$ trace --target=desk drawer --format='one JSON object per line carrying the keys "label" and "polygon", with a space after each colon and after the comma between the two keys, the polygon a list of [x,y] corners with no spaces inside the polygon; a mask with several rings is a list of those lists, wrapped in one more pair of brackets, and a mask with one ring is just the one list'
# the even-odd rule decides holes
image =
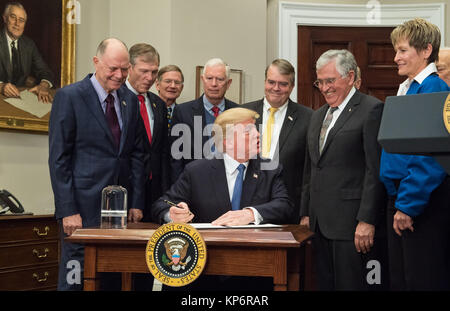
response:
{"label": "desk drawer", "polygon": [[49,239],[58,239],[58,228],[56,220],[51,218],[44,218],[42,219],[29,219],[4,221],[0,222],[0,243],[28,241],[44,240]]}
{"label": "desk drawer", "polygon": [[56,240],[52,242],[15,244],[9,245],[0,245],[0,269],[26,266],[52,263],[57,264],[58,260],[58,241]]}
{"label": "desk drawer", "polygon": [[43,289],[51,287],[56,287],[58,276],[58,265],[48,265],[50,266],[35,268],[10,270],[6,272],[0,272],[0,290],[36,290]]}

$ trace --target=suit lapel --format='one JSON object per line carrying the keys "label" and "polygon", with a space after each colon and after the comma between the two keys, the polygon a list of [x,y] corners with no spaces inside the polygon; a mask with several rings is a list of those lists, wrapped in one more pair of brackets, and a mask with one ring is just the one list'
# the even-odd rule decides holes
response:
{"label": "suit lapel", "polygon": [[91,75],[88,75],[83,81],[81,85],[81,97],[86,105],[94,116],[97,121],[101,126],[109,138],[112,144],[114,145],[114,140],[110,129],[107,123],[104,113],[102,109],[101,104],[98,99],[98,96],[90,80]]}
{"label": "suit lapel", "polygon": [[258,178],[260,178],[259,168],[258,167],[259,161],[255,160],[250,160],[248,167],[246,171],[245,179],[243,183],[242,195],[241,197],[240,206],[241,210],[244,207],[251,206],[251,204],[256,188],[258,182]]}
{"label": "suit lapel", "polygon": [[122,122],[122,126],[120,144],[119,152],[122,150],[126,140],[130,115],[130,107],[129,109],[130,103],[126,103],[125,96],[123,86],[118,90],[117,89],[117,93],[119,100],[119,104],[121,112]]}
{"label": "suit lapel", "polygon": [[320,133],[325,115],[327,112],[329,107],[328,104],[326,104],[320,108],[317,113],[318,113],[317,118],[312,122],[316,123],[311,127],[312,145],[312,151],[310,151],[311,155],[316,159],[320,159],[319,145]]}
{"label": "suit lapel", "polygon": [[231,210],[230,194],[229,194],[225,169],[224,160],[222,159],[210,159],[211,166],[214,172],[211,175],[210,182],[213,186],[215,194],[217,205],[218,207],[225,206],[224,212]]}
{"label": "suit lapel", "polygon": [[332,141],[335,136],[347,121],[357,108],[359,104],[359,94],[360,93],[356,92],[355,93],[350,100],[343,111],[342,111],[333,127],[329,132],[322,152],[322,156],[325,153],[327,148]]}
{"label": "suit lapel", "polygon": [[284,121],[280,132],[278,146],[279,144],[279,151],[280,153],[282,149],[292,128],[297,120],[297,108],[296,104],[289,100],[289,101]]}

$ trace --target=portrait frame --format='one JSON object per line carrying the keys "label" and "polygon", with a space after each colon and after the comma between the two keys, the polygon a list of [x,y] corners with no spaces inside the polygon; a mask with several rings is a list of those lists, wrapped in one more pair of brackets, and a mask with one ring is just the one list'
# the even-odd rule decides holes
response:
{"label": "portrait frame", "polygon": [[[235,102],[240,105],[243,104],[243,70],[235,69],[230,69],[230,77],[232,80],[230,87],[227,91],[225,97],[229,100]],[[196,98],[200,97],[203,92],[203,83],[201,77],[203,70],[204,66],[196,66],[196,85],[195,96]]]}
{"label": "portrait frame", "polygon": [[[76,28],[76,24],[68,21],[76,5],[76,1],[70,0],[51,0],[58,4],[61,3],[61,16],[47,16],[47,18],[61,19],[58,23],[61,25],[61,43],[60,47],[61,55],[60,70],[59,75],[61,87],[73,83],[75,79],[75,50]],[[15,107],[4,101],[4,97],[0,94],[0,130],[6,130],[35,133],[48,133],[48,125],[50,112],[40,118],[30,113]],[[51,88],[51,93],[54,97],[56,90]],[[31,13],[27,10],[28,16]],[[26,88],[19,88],[20,91]]]}

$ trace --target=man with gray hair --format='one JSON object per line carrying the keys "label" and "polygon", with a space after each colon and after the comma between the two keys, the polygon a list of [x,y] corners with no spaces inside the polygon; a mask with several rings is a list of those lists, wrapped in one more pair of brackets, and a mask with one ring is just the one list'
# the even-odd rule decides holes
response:
{"label": "man with gray hair", "polygon": [[38,96],[38,100],[45,102],[51,102],[52,100],[49,90],[53,85],[53,74],[39,52],[33,40],[23,34],[27,20],[27,14],[22,4],[15,2],[11,2],[6,5],[3,15],[4,27],[0,32],[0,94],[6,97],[20,97],[19,87],[25,86],[30,87],[30,92],[34,93]]}
{"label": "man with gray hair", "polygon": [[55,204],[55,216],[60,223],[61,245],[61,254],[58,285],[58,290],[82,290],[83,284],[84,246],[74,243],[67,243],[63,238],[71,235],[77,228],[98,227],[101,222],[101,204],[102,190],[109,185],[120,185],[128,190],[128,221],[133,222],[141,221],[144,204],[144,163],[145,151],[144,147],[145,129],[140,115],[137,97],[123,85],[128,74],[129,66],[129,53],[124,43],[117,39],[109,38],[101,42],[93,59],[95,73],[88,75],[82,80],[58,90],[54,98],[49,124],[49,169]]}
{"label": "man with gray hair", "polygon": [[[387,288],[386,267],[384,259],[380,254],[383,245],[380,236],[385,236],[383,212],[385,205],[385,190],[379,179],[379,165],[381,150],[377,138],[383,107],[383,103],[376,98],[360,93],[354,86],[357,65],[354,57],[348,50],[328,50],[318,58],[316,65],[317,79],[314,83],[324,97],[326,104],[313,113],[308,129],[307,146],[310,168],[305,168],[301,210],[301,224],[309,226],[315,234],[313,244],[319,290],[367,290],[382,287]],[[366,278],[368,262],[375,259],[381,267],[374,279]]]}
{"label": "man with gray hair", "polygon": [[230,78],[230,68],[224,61],[219,58],[213,58],[206,62],[201,77],[203,84],[204,94],[195,100],[178,105],[174,111],[171,124],[171,180],[173,184],[183,172],[185,166],[193,160],[203,158],[209,156],[213,147],[210,136],[212,125],[217,117],[224,111],[231,108],[237,107],[237,104],[225,98],[226,92],[230,86],[232,81]]}
{"label": "man with gray hair", "polygon": [[439,50],[439,57],[437,62],[436,63],[437,68],[439,77],[446,82],[449,87],[450,85],[450,47],[444,47]]}

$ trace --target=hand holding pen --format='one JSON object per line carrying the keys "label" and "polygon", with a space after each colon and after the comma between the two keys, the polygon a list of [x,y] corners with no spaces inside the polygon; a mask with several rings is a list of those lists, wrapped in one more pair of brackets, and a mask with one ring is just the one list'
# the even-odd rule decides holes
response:
{"label": "hand holding pen", "polygon": [[181,202],[177,204],[167,200],[164,200],[164,202],[171,206],[169,210],[169,215],[172,221],[178,223],[186,223],[191,222],[195,215],[191,212],[186,202]]}

